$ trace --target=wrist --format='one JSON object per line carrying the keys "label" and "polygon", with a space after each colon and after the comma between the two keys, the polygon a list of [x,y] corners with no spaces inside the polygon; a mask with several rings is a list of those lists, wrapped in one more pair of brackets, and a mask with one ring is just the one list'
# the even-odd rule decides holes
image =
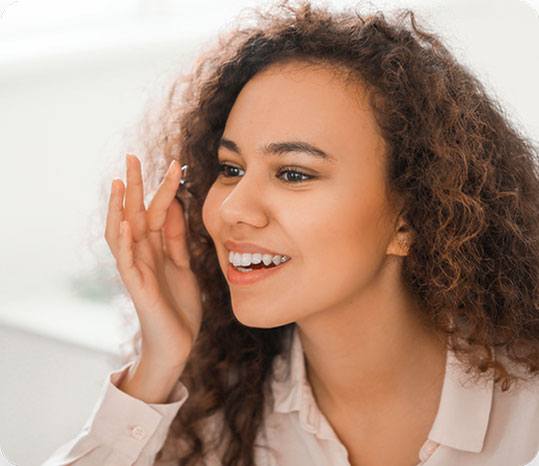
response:
{"label": "wrist", "polygon": [[172,368],[153,363],[143,357],[139,357],[136,362],[132,365],[124,378],[118,388],[129,395],[146,403],[166,403],[168,400],[172,391],[176,385],[183,370],[185,364]]}

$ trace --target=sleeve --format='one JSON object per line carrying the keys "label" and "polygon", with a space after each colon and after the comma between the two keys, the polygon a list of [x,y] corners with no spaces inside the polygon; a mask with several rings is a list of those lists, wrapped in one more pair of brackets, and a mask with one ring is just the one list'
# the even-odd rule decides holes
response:
{"label": "sleeve", "polygon": [[164,444],[170,425],[177,413],[188,397],[188,390],[182,382],[178,381],[166,403],[158,404],[148,404],[121,391],[118,387],[134,362],[132,361],[120,369],[109,374],[92,413],[77,437],[57,449],[41,466],[152,466],[156,455]]}

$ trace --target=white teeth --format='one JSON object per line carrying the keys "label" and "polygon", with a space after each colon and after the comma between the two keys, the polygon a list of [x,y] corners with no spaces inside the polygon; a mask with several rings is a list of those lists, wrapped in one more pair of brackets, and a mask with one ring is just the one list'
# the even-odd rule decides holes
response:
{"label": "white teeth", "polygon": [[241,262],[241,254],[239,253],[234,253],[233,260],[233,265],[237,267],[240,266]]}
{"label": "white teeth", "polygon": [[242,253],[231,251],[229,253],[229,262],[233,264],[236,267],[244,267],[248,266],[252,264],[259,264],[263,262],[265,266],[269,266],[272,262],[274,265],[278,265],[287,261],[290,260],[290,257],[283,255],[276,255],[256,253],[251,254],[249,253]]}

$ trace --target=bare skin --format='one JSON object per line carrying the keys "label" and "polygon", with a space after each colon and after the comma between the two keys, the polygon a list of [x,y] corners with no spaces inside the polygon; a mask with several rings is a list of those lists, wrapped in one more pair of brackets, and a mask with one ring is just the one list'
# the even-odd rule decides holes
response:
{"label": "bare skin", "polygon": [[127,187],[117,178],[112,183],[106,224],[105,237],[114,257],[123,282],[129,292],[135,307],[140,324],[142,341],[140,356],[120,385],[121,390],[148,403],[161,403],[166,401],[183,370],[187,359],[200,329],[202,308],[200,292],[196,279],[189,266],[189,257],[185,240],[185,224],[181,205],[174,199],[182,173],[177,162],[173,161],[162,183],[156,192],[147,209],[143,201],[144,197],[140,162],[136,156],[128,154],[126,158]]}
{"label": "bare skin", "polygon": [[[220,176],[210,189],[203,208],[203,221],[216,246],[219,261],[226,278],[229,251],[223,245],[226,239],[251,242],[293,258],[284,270],[248,287],[230,286],[232,306],[237,319],[248,326],[270,328],[296,321],[304,349],[308,376],[318,405],[347,449],[352,466],[416,465],[420,446],[425,441],[438,406],[445,365],[445,347],[419,321],[416,301],[406,292],[400,277],[400,268],[413,234],[387,196],[383,158],[384,144],[360,86],[347,86],[328,69],[297,66],[292,63],[285,68],[274,66],[252,78],[241,91],[229,115],[223,135],[239,149],[219,148],[219,161],[240,169],[235,176]],[[174,198],[180,176],[178,164],[174,163],[147,210],[144,206],[140,163],[136,157],[127,155],[127,188],[119,179],[113,182],[105,235],[123,280],[131,295],[142,327],[142,356],[119,388],[148,403],[165,402],[181,373],[199,331],[201,314],[200,293],[191,270],[185,242],[183,212]],[[331,154],[331,161],[296,151],[278,155],[260,154],[263,144],[289,140],[305,140]],[[279,169],[295,166],[312,177],[293,184]]]}
{"label": "bare skin", "polygon": [[[252,78],[241,91],[229,115],[223,135],[228,142],[219,148],[219,163],[234,167],[223,172],[211,188],[204,205],[203,220],[214,241],[223,272],[226,276],[229,252],[223,241],[248,242],[291,257],[290,263],[279,272],[246,287],[229,283],[234,314],[245,325],[267,328],[296,322],[304,350],[309,378],[318,405],[347,449],[352,465],[372,466],[392,464],[414,465],[437,412],[445,368],[445,346],[420,322],[416,300],[404,290],[400,270],[414,233],[399,216],[399,206],[388,199],[384,159],[384,144],[364,90],[359,83],[346,83],[332,70],[324,67],[300,66],[293,62],[272,66]],[[305,141],[331,155],[332,160],[315,157],[301,150],[278,154],[264,153],[263,147],[281,141]],[[313,176],[294,183],[280,170],[291,166]]]}
{"label": "bare skin", "polygon": [[[347,365],[351,359],[344,353],[331,359],[330,354],[306,343],[312,360],[306,359],[307,374],[317,403],[338,436],[347,449],[351,465],[416,465],[419,461],[418,453],[430,430],[438,409],[443,381],[445,362],[445,353],[442,346],[434,341],[426,341],[427,335],[417,334],[413,337],[414,329],[409,329],[415,345],[409,348],[398,346],[404,341],[393,340],[394,334],[391,329],[398,328],[402,331],[406,326],[406,322],[393,323],[384,322],[379,332],[366,330],[356,337],[362,344],[365,357],[359,362],[376,364],[377,356],[369,351],[376,351],[377,337],[385,342],[392,341],[397,344],[385,346],[386,352],[378,355],[379,367],[374,366],[364,372],[365,380],[371,381],[369,385],[357,383],[356,390],[340,391],[341,397],[334,391],[344,379],[343,375],[356,373]],[[318,371],[330,371],[322,377]],[[332,348],[340,348],[337,341]],[[393,362],[394,366],[390,366],[387,361]]]}

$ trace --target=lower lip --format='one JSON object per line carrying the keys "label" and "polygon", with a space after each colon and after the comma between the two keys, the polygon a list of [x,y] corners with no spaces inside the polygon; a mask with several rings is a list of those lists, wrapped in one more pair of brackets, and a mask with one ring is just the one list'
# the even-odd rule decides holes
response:
{"label": "lower lip", "polygon": [[240,286],[245,285],[250,285],[255,283],[283,269],[292,260],[289,260],[275,267],[266,269],[259,269],[248,272],[243,273],[238,271],[230,262],[229,264],[227,274],[228,279],[231,284]]}

